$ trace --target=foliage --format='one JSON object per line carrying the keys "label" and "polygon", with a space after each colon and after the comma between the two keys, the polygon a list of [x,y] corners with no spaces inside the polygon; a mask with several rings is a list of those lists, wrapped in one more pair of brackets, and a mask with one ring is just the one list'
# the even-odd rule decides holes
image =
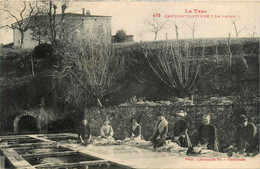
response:
{"label": "foliage", "polygon": [[119,29],[116,33],[115,37],[113,38],[115,38],[115,42],[124,42],[126,39],[126,33],[122,28],[120,31]]}
{"label": "foliage", "polygon": [[46,44],[41,44],[35,47],[33,52],[35,56],[35,57],[40,58],[51,57],[54,51],[53,47],[52,46],[52,45],[45,43]]}
{"label": "foliage", "polygon": [[[174,124],[174,117],[169,116],[181,108],[191,113],[186,117],[190,119],[191,127],[190,134],[195,143],[196,141],[196,132],[197,128],[200,123],[200,118],[203,113],[212,113],[212,122],[218,129],[220,141],[223,147],[230,142],[229,134],[231,136],[235,125],[232,121],[236,106],[241,108],[241,112],[246,114],[250,119],[251,122],[258,122],[258,113],[259,107],[244,104],[259,104],[259,39],[232,39],[230,48],[233,54],[231,67],[228,55],[227,39],[205,39],[205,56],[201,62],[200,71],[193,87],[197,89],[194,94],[194,101],[199,101],[203,103],[202,105],[193,105],[189,102],[184,100],[171,100],[175,97],[174,92],[159,79],[149,66],[143,52],[143,43],[150,50],[159,51],[155,47],[159,48],[165,44],[165,42],[159,42],[153,46],[151,42],[128,44],[120,43],[112,46],[103,44],[96,44],[89,46],[89,42],[76,42],[71,44],[61,43],[61,48],[54,53],[60,60],[55,64],[56,68],[52,64],[48,66],[42,62],[35,62],[36,75],[31,77],[31,50],[1,48],[1,75],[2,81],[1,102],[2,114],[10,115],[9,114],[11,108],[22,109],[35,108],[39,107],[40,98],[44,97],[46,101],[46,107],[53,107],[59,99],[57,106],[61,115],[67,110],[73,111],[73,115],[82,113],[82,107],[88,107],[88,101],[96,101],[96,95],[93,100],[93,95],[89,94],[84,87],[73,74],[73,71],[77,77],[84,82],[85,86],[93,93],[103,98],[101,101],[103,105],[117,105],[125,102],[135,95],[137,99],[135,103],[113,109],[102,109],[95,115],[90,114],[90,118],[101,122],[105,114],[115,113],[112,125],[118,124],[120,128],[116,129],[117,137],[123,137],[127,127],[129,117],[135,115],[143,117],[142,125],[145,131],[145,138],[148,138],[152,132],[151,125],[155,124],[155,119],[154,114],[158,111],[164,111],[168,112],[167,118],[172,128]],[[201,40],[195,39],[191,40],[179,41],[182,45],[187,41],[192,46],[201,46]],[[102,95],[98,87],[101,78],[102,70],[105,70],[102,83],[106,91]],[[113,76],[106,71],[111,69],[115,72]],[[54,84],[49,76],[51,73],[55,78]],[[221,100],[231,100],[235,106]],[[112,79],[109,84],[104,82],[108,80],[107,78]],[[8,119],[3,119],[4,123],[8,123]],[[104,67],[104,62],[111,66]],[[223,104],[220,106],[213,106],[216,104]],[[86,70],[84,65],[89,65]],[[195,49],[201,52],[201,48]],[[203,101],[208,100],[210,104]],[[154,103],[156,106],[149,106]],[[140,100],[137,98],[147,98]],[[80,103],[83,99],[85,103]],[[172,105],[168,106],[169,101]],[[159,100],[165,100],[161,103]],[[52,72],[54,67],[55,73]],[[17,112],[14,111],[12,116]],[[108,58],[104,57],[108,54]],[[8,126],[7,129],[12,128]],[[217,98],[212,100],[213,97]]]}
{"label": "foliage", "polygon": [[169,43],[167,42],[163,44],[159,44],[159,45],[155,44],[155,48],[158,49],[158,46],[161,45],[159,50],[152,50],[147,47],[144,48],[144,54],[149,64],[153,71],[166,85],[174,90],[178,91],[180,97],[187,96],[192,90],[196,79],[199,72],[205,49],[203,46],[199,52],[197,48],[196,50],[196,46],[192,46],[186,42],[183,46],[177,41],[174,43]]}
{"label": "foliage", "polygon": [[120,104],[119,107],[130,106],[175,106],[173,105],[181,106],[179,105],[183,106],[194,105],[194,103],[193,101],[188,99],[189,98],[178,98],[174,101],[155,101],[157,102],[149,101],[145,100],[145,98],[138,98],[137,100],[136,96],[135,96],[131,98],[130,101],[123,103]]}
{"label": "foliage", "polygon": [[116,80],[124,74],[124,57],[119,55],[115,52],[113,47],[109,44],[102,43],[102,44],[87,43],[83,40],[78,42],[77,44],[70,44],[57,49],[59,53],[62,57],[61,61],[57,67],[56,71],[54,71],[53,76],[57,83],[63,90],[62,92],[66,101],[71,103],[73,102],[77,104],[84,102],[84,96],[93,97],[96,99],[100,106],[102,106],[100,99],[106,95],[115,91],[121,87],[115,85]]}

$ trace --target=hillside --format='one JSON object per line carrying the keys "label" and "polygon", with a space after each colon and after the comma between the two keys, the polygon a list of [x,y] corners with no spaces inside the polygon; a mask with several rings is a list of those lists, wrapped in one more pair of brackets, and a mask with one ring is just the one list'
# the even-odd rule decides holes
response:
{"label": "hillside", "polygon": [[[230,63],[230,56],[228,42],[228,38],[219,38],[215,39],[192,39],[178,40],[179,44],[194,44],[199,51],[201,47],[206,47],[205,54],[205,58],[201,67],[200,74],[196,82],[196,90],[194,94],[201,97],[215,95],[236,95],[241,92],[241,88],[247,84],[251,93],[246,95],[251,95],[260,89],[257,88],[259,73],[259,57],[259,38],[234,38],[230,39],[230,52],[232,52],[232,63]],[[149,48],[152,50],[160,50],[167,43],[175,43],[176,40],[170,40],[168,41],[145,42],[137,43],[118,43],[114,44],[117,50],[128,58],[126,76],[118,81],[122,87],[119,91],[104,98],[104,103],[110,105],[119,104],[134,96],[140,97],[144,97],[149,100],[166,100],[173,97],[176,97],[176,93],[170,89],[163,83],[160,80],[149,67],[143,55],[143,48]],[[36,93],[39,87],[42,94],[34,94],[35,97],[47,95],[42,92],[53,93],[50,89],[52,82],[50,75],[52,73],[55,63],[55,55],[46,57],[38,58],[34,55],[32,50],[2,48],[1,53],[1,73],[2,95],[4,97],[5,91],[15,91],[24,88],[32,89],[33,84]],[[24,93],[20,96],[28,95],[29,91],[22,90]],[[202,82],[208,81],[208,85]],[[42,82],[45,82],[44,87]],[[17,100],[17,97],[12,98]]]}

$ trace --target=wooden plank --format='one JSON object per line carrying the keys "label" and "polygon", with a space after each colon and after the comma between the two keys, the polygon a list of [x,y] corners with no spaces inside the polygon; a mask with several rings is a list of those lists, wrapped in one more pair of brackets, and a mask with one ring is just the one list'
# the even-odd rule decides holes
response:
{"label": "wooden plank", "polygon": [[10,164],[14,166],[14,168],[32,168],[32,165],[31,165],[22,157],[18,154],[12,149],[8,148],[9,149],[2,149],[2,152],[3,154],[10,163]]}
{"label": "wooden plank", "polygon": [[32,157],[37,157],[35,156],[40,157],[54,157],[66,155],[78,154],[78,152],[76,151],[67,151],[63,152],[49,152],[45,153],[33,154],[26,154],[21,156],[25,158]]}
{"label": "wooden plank", "polygon": [[5,157],[4,156],[0,156],[0,168],[5,168]]}
{"label": "wooden plank", "polygon": [[55,137],[73,137],[77,138],[78,136],[78,134],[72,133],[57,133],[55,134],[47,134],[46,137],[52,137],[50,138]]}
{"label": "wooden plank", "polygon": [[26,135],[31,138],[32,138],[46,142],[53,142],[53,143],[55,142],[48,139],[40,137],[37,137],[37,135]]}
{"label": "wooden plank", "polygon": [[1,139],[13,139],[24,138],[28,138],[28,136],[24,135],[11,135],[7,136],[0,136]]}
{"label": "wooden plank", "polygon": [[[25,146],[27,147],[22,147],[12,148],[15,150],[25,150],[35,148],[60,148],[60,146],[54,145],[50,144],[52,145],[41,145],[35,146],[33,145],[29,147]],[[62,146],[61,148],[63,148]]]}
{"label": "wooden plank", "polygon": [[55,143],[56,142],[40,142],[38,143],[29,143],[19,144],[5,145],[1,145],[1,147],[6,148],[22,147],[35,146],[47,145],[51,145]]}
{"label": "wooden plank", "polygon": [[48,164],[44,165],[44,164],[35,166],[33,167],[42,168],[60,168],[71,167],[86,166],[100,165],[103,164],[109,164],[109,162],[105,160],[96,160],[94,161],[84,161],[76,163],[70,163],[54,164]]}

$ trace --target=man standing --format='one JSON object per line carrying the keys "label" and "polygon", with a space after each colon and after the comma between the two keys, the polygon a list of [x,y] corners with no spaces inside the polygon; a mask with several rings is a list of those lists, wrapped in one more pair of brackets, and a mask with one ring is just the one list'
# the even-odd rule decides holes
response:
{"label": "man standing", "polygon": [[81,144],[88,145],[90,143],[91,137],[91,132],[90,127],[88,123],[88,121],[89,120],[86,119],[82,120],[82,122],[79,127],[78,136],[78,142],[83,143]]}
{"label": "man standing", "polygon": [[255,143],[256,128],[254,124],[248,122],[248,118],[244,115],[240,115],[238,120],[239,124],[239,125],[236,131],[234,142],[229,148],[230,149],[234,149],[235,151],[239,151],[241,154],[245,152],[247,153],[251,153],[254,151]]}
{"label": "man standing", "polygon": [[208,115],[204,115],[202,118],[202,122],[203,124],[199,127],[198,136],[198,144],[199,148],[201,146],[208,149],[216,151],[219,151],[219,145],[217,137],[217,130],[215,126],[211,124],[210,123],[210,116]]}
{"label": "man standing", "polygon": [[176,115],[177,122],[175,124],[173,129],[173,133],[174,133],[172,141],[176,143],[180,146],[183,147],[188,147],[186,148],[192,147],[192,146],[188,133],[188,124],[186,120],[183,118],[187,115],[186,114],[183,110],[180,110]]}
{"label": "man standing", "polygon": [[155,130],[152,136],[151,136],[149,140],[154,144],[154,150],[157,147],[163,146],[165,144],[166,136],[167,138],[168,128],[168,123],[166,119],[165,118],[163,113],[158,113],[157,115],[157,119],[158,121],[156,123]]}

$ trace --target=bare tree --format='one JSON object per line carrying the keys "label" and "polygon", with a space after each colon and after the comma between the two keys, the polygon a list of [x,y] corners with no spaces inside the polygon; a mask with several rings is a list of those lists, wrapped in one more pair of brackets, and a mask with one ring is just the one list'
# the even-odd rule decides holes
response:
{"label": "bare tree", "polygon": [[177,39],[179,39],[179,33],[177,24],[173,25],[175,26],[176,38]]}
{"label": "bare tree", "polygon": [[57,86],[62,86],[63,94],[67,101],[79,103],[86,98],[83,97],[87,95],[95,99],[100,106],[102,106],[101,99],[105,96],[119,89],[120,85],[116,85],[116,80],[121,77],[124,73],[124,57],[117,54],[111,44],[107,44],[103,43],[100,44],[87,42],[84,39],[67,45],[60,49],[57,49],[62,58],[61,63],[57,67],[57,71],[53,72],[53,77],[56,81]]}
{"label": "bare tree", "polygon": [[[65,10],[67,9],[69,2],[70,1],[62,1],[59,3],[54,3],[53,1],[49,1],[45,3],[44,4],[44,11],[43,9],[41,15],[36,18],[31,26],[31,28],[33,32],[33,38],[39,42],[37,43],[41,43],[41,41],[50,41],[54,47],[55,46],[57,45],[57,39],[60,39],[60,37],[67,33],[72,33],[72,29],[74,32],[79,25],[79,24],[74,21],[71,21],[71,23],[65,22],[66,18],[65,16],[66,16]],[[58,7],[61,7],[63,13],[59,14],[57,12]]]}
{"label": "bare tree", "polygon": [[29,29],[30,29],[31,24],[35,18],[36,17],[40,14],[42,9],[41,6],[39,6],[37,2],[33,3],[34,2],[26,2],[24,1],[21,9],[17,9],[13,8],[6,3],[4,3],[4,8],[2,9],[4,13],[5,13],[9,16],[5,19],[10,19],[15,20],[15,23],[11,24],[7,24],[1,27],[1,28],[6,27],[13,29],[17,29],[20,33],[21,37],[20,41],[22,46],[24,42],[24,33]]}
{"label": "bare tree", "polygon": [[175,21],[173,22],[176,36],[176,39],[179,39],[179,29],[184,25],[176,22],[178,21]]}
{"label": "bare tree", "polygon": [[258,36],[257,27],[256,23],[257,23],[255,18],[253,18],[251,22],[245,27],[245,30],[249,36],[254,38],[254,37]]}
{"label": "bare tree", "polygon": [[167,42],[160,44],[154,44],[154,46],[145,46],[143,52],[151,68],[154,72],[161,80],[163,82],[177,93],[179,97],[184,97],[188,95],[194,86],[197,77],[200,69],[202,59],[204,55],[205,48],[203,46],[199,52],[195,50],[195,47],[188,43],[181,44],[178,40],[177,42]]}
{"label": "bare tree", "polygon": [[194,20],[194,21],[189,23],[184,21],[183,22],[192,32],[192,38],[196,37],[195,36],[196,26],[196,20]]}
{"label": "bare tree", "polygon": [[245,25],[241,27],[238,26],[238,23],[240,19],[239,15],[238,17],[234,18],[236,19],[231,19],[231,21],[234,27],[236,35],[236,37],[238,37],[240,33],[246,29],[247,25]]}
{"label": "bare tree", "polygon": [[154,33],[154,41],[156,41],[158,34],[161,30],[165,28],[166,24],[168,21],[169,20],[165,20],[160,18],[152,18],[152,20],[146,20],[145,23],[149,26],[149,30],[147,30]]}
{"label": "bare tree", "polygon": [[44,15],[36,17],[32,25],[30,26],[32,31],[33,40],[36,40],[38,43],[38,45],[49,40],[48,35],[47,27],[45,26],[49,23],[46,20],[46,16]]}
{"label": "bare tree", "polygon": [[252,25],[252,26],[245,28],[246,29],[249,36],[253,38],[257,36],[257,30],[256,25]]}

